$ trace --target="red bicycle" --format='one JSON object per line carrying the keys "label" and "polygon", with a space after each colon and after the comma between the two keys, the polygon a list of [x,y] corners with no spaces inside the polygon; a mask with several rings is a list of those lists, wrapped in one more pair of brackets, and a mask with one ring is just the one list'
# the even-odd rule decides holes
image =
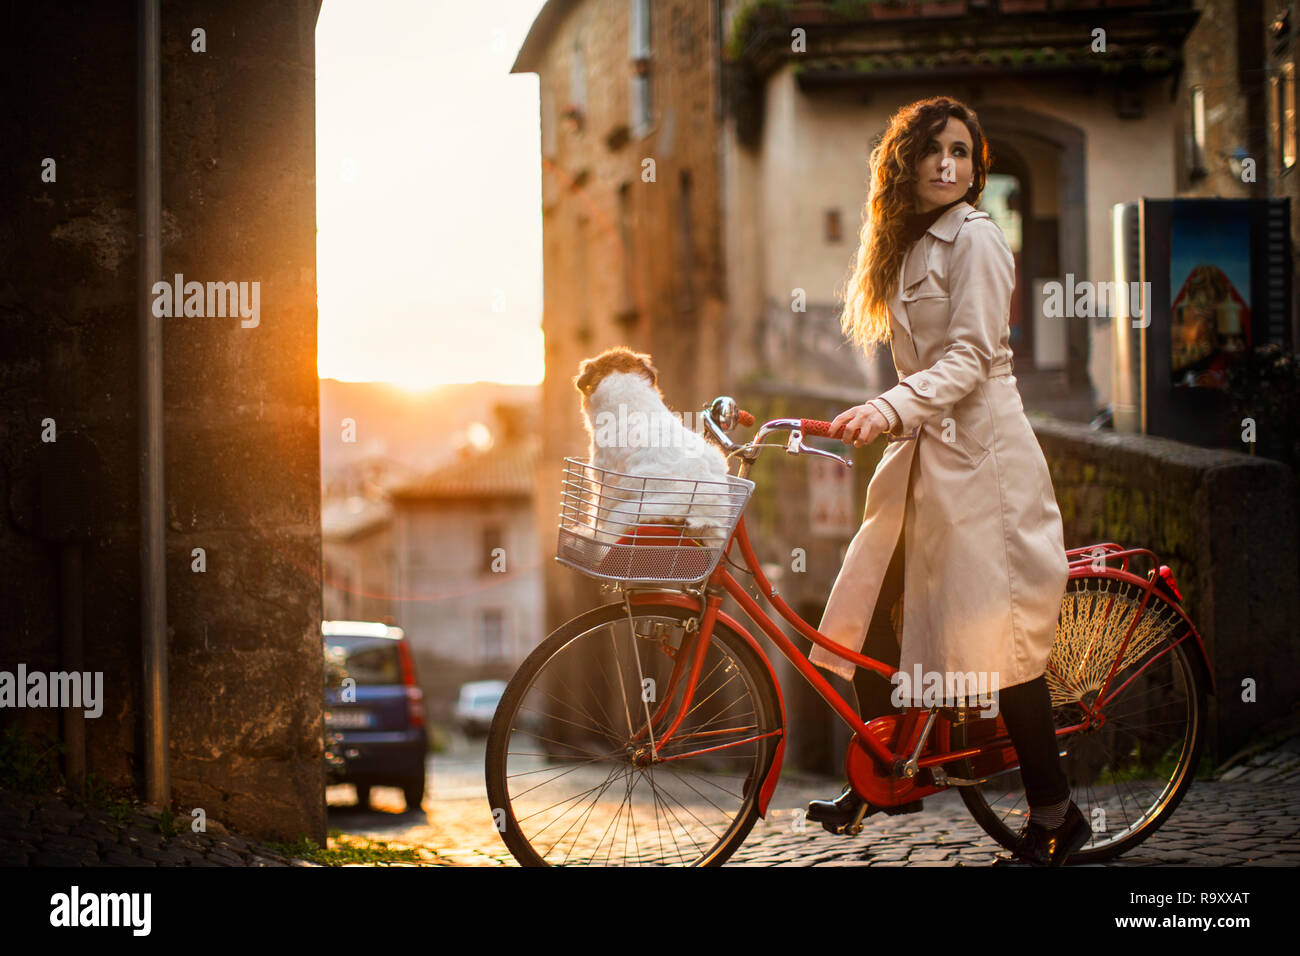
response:
{"label": "red bicycle", "polygon": [[[982,829],[1008,849],[1028,814],[1014,749],[1001,719],[965,707],[914,707],[864,723],[728,568],[750,575],[759,596],[802,635],[888,680],[895,668],[832,643],[791,609],[763,575],[742,516],[755,485],[746,476],[764,446],[852,462],[804,443],[804,436],[828,434],[829,422],[784,418],[762,424],[751,441],[736,445],[726,433],[754,420],[724,395],[700,416],[713,440],[740,462],[738,473],[716,482],[641,477],[600,469],[583,460],[566,459],[556,560],[620,590],[622,599],[594,608],[558,628],[531,653],[508,684],[491,724],[485,762],[487,790],[497,828],[515,859],[524,865],[719,865],[727,860],[767,809],[781,770],[787,724],[781,690],[769,659],[747,625],[720,607],[728,594],[854,732],[844,763],[852,787],[874,807],[890,808],[955,786]],[[1070,860],[1071,865],[1110,860],[1145,840],[1173,813],[1192,781],[1202,747],[1207,692],[1214,690],[1203,642],[1185,612],[1173,575],[1150,550],[1107,543],[1069,550],[1070,574],[1047,671],[1059,744],[1073,799],[1088,816],[1095,835]],[[1152,565],[1144,577],[1129,567],[1139,557]],[[744,565],[734,565],[729,552],[736,544]],[[785,432],[786,442],[764,442],[769,435]],[[861,819],[842,832],[860,832]]]}

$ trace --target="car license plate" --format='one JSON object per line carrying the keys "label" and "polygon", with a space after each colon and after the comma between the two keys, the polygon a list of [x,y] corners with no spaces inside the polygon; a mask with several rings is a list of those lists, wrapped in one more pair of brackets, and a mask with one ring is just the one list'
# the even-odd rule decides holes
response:
{"label": "car license plate", "polygon": [[335,711],[327,711],[325,718],[326,726],[342,729],[358,729],[370,727],[373,722],[373,715],[370,711],[358,710],[337,710]]}

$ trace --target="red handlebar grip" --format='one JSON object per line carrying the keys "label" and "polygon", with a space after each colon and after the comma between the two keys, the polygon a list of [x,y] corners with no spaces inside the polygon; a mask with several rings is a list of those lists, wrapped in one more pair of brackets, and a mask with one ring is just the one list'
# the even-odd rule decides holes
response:
{"label": "red handlebar grip", "polygon": [[747,427],[752,426],[755,422],[754,416],[750,413],[742,409],[743,410],[738,410],[737,420],[740,425]]}
{"label": "red handlebar grip", "polygon": [[830,422],[818,420],[801,419],[801,429],[804,434],[813,436],[830,437],[829,433],[832,426]]}

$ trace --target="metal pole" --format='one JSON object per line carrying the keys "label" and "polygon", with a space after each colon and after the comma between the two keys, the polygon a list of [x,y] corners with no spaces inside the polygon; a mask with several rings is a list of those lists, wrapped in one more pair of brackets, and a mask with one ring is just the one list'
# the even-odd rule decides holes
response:
{"label": "metal pole", "polygon": [[161,279],[160,38],[160,0],[139,0],[137,66],[138,98],[137,202],[139,263],[137,297],[139,407],[141,571],[141,619],[146,800],[162,809],[170,803],[164,500],[163,443],[163,368],[161,319],[152,313],[153,285]]}

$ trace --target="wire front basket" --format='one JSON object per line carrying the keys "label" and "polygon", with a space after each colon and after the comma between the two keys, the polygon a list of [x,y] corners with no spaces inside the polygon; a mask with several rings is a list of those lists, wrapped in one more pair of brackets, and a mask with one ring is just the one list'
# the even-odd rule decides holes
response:
{"label": "wire front basket", "polygon": [[565,458],[556,560],[594,578],[636,585],[696,585],[711,574],[724,551],[754,489],[753,481],[729,474],[723,479],[693,479],[664,476],[636,476],[595,466],[585,459]]}

